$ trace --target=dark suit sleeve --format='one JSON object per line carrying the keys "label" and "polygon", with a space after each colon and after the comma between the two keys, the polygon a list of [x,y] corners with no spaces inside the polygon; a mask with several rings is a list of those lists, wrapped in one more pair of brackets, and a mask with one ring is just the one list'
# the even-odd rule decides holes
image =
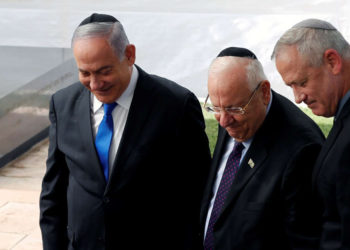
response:
{"label": "dark suit sleeve", "polygon": [[284,200],[284,226],[292,250],[293,249],[318,249],[320,233],[320,214],[316,211],[320,210],[317,204],[315,196],[312,193],[312,187],[311,183],[313,166],[321,147],[319,144],[310,144],[301,148],[294,156],[292,161],[286,170],[282,182],[282,196]]}
{"label": "dark suit sleeve", "polygon": [[47,169],[42,184],[42,189],[40,197],[40,225],[42,233],[43,243],[43,248],[49,250],[55,249],[60,250],[67,248],[67,214],[66,195],[68,172],[63,153],[59,151],[57,144],[57,122],[53,98],[50,104],[50,111],[49,116],[51,123],[49,134],[49,149],[47,163]]}
{"label": "dark suit sleeve", "polygon": [[339,166],[329,166],[331,167],[335,167],[339,168],[336,179],[337,180],[336,185],[336,199],[337,203],[336,205],[338,209],[340,217],[341,225],[341,243],[344,249],[350,249],[350,144],[348,141],[342,150],[341,155],[339,155]]}
{"label": "dark suit sleeve", "polygon": [[[187,193],[186,198],[183,202],[190,209],[188,215],[188,220],[193,221],[192,225],[198,225],[198,227],[196,228],[189,229],[188,235],[193,235],[190,237],[196,237],[197,232],[199,231],[199,218],[200,204],[202,197],[204,186],[208,173],[211,159],[208,141],[205,131],[205,125],[201,108],[197,98],[190,92],[184,102],[184,113],[180,122],[179,139],[182,149],[178,151],[183,153],[179,156],[181,159],[183,171],[183,175],[186,175],[187,183],[182,183],[181,186],[187,187],[185,193]],[[183,249],[192,249],[195,247],[187,247]]]}

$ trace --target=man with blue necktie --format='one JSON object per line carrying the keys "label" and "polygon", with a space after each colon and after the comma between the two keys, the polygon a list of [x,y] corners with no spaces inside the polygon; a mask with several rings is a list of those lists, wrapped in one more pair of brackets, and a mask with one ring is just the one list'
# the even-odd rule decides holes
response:
{"label": "man with blue necktie", "polygon": [[148,74],[135,64],[135,46],[130,44],[121,23],[112,16],[101,14],[93,14],[84,20],[75,31],[72,41],[72,48],[79,71],[79,82],[59,91],[52,96],[50,107],[50,142],[46,173],[43,180],[40,202],[40,221],[44,249],[49,250],[77,249],[86,250],[105,250],[172,249],[177,250],[193,249],[197,238],[199,210],[202,191],[210,162],[210,155],[203,117],[199,103],[193,93],[175,83],[160,77]]}
{"label": "man with blue necktie", "polygon": [[320,229],[313,218],[314,208],[311,193],[311,175],[314,163],[325,137],[315,123],[290,101],[272,90],[261,65],[254,53],[244,48],[231,47],[221,51],[210,67],[208,79],[208,91],[211,104],[205,103],[206,110],[214,115],[219,123],[219,131],[208,180],[203,199],[201,213],[201,237],[204,250],[261,250],[318,249],[319,233]]}

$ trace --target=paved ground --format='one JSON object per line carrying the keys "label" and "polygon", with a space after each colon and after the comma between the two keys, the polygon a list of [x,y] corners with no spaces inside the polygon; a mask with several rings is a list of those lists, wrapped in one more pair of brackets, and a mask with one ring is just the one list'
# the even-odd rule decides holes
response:
{"label": "paved ground", "polygon": [[41,180],[45,171],[45,163],[47,154],[48,140],[46,139],[32,148],[22,156],[0,169],[0,250],[38,250],[42,249],[41,236],[39,226],[39,196],[41,185]]}

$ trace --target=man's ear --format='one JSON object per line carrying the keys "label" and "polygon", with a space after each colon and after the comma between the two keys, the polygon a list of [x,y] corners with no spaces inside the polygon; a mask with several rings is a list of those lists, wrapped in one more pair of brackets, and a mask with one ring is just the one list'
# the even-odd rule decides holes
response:
{"label": "man's ear", "polygon": [[131,66],[135,63],[136,57],[136,49],[135,45],[131,44],[128,44],[125,49],[125,54],[124,52],[125,58],[128,62],[129,66]]}
{"label": "man's ear", "polygon": [[267,80],[265,80],[261,82],[261,84],[260,88],[262,89],[263,97],[263,103],[267,106],[270,100],[271,96],[270,97],[271,93],[270,88],[271,88],[270,86],[270,82]]}
{"label": "man's ear", "polygon": [[332,49],[329,49],[324,52],[323,59],[324,63],[334,75],[336,75],[340,73],[342,68],[342,59],[340,55],[336,50]]}

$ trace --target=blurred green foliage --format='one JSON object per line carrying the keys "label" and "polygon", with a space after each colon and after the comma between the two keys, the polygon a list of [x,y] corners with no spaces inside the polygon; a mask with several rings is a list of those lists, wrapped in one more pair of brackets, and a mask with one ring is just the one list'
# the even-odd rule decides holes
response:
{"label": "blurred green foliage", "polygon": [[300,107],[303,112],[305,113],[315,121],[318,125],[326,137],[327,137],[333,125],[333,117],[329,118],[326,118],[321,116],[317,116],[313,114],[311,110],[305,107]]}

